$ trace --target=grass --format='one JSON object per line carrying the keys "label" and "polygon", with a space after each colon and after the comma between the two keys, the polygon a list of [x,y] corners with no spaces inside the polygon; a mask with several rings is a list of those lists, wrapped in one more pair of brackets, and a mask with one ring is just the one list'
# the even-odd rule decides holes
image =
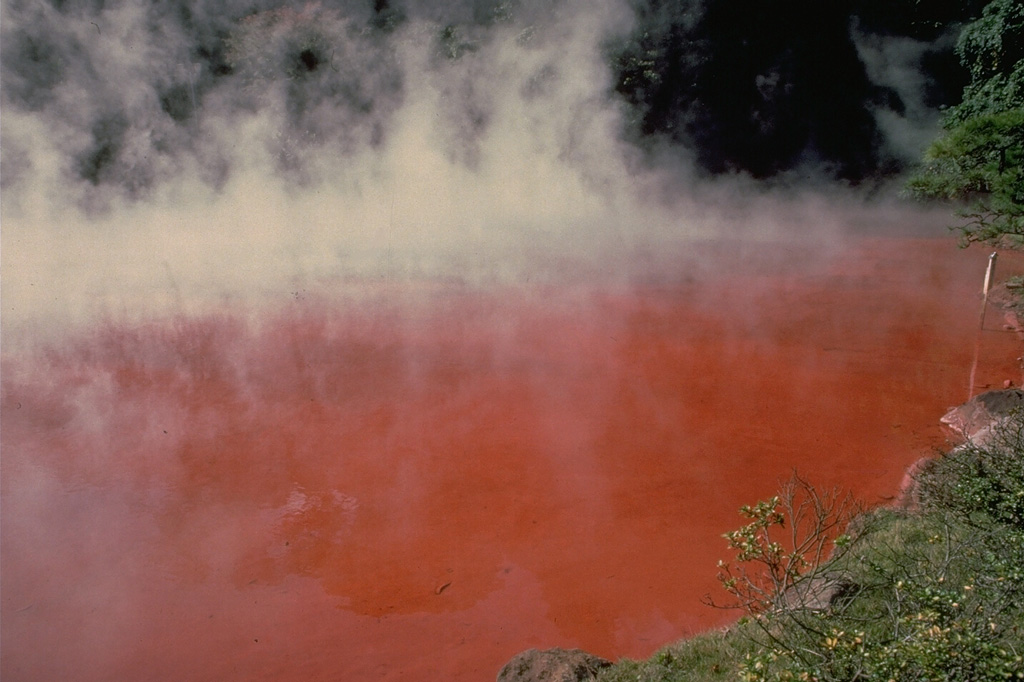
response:
{"label": "grass", "polygon": [[598,678],[602,682],[689,682],[727,680],[736,680],[736,663],[756,650],[752,639],[737,636],[735,629],[708,632],[664,647],[646,661],[623,660],[602,671]]}
{"label": "grass", "polygon": [[[601,672],[599,682],[681,682],[743,679],[752,682],[784,680],[915,682],[991,682],[1024,679],[1024,415],[1012,415],[987,443],[963,445],[938,458],[917,477],[917,509],[876,509],[857,515],[848,532],[828,541],[841,540],[841,549],[820,563],[793,562],[793,554],[771,534],[790,530],[785,518],[788,508],[774,499],[745,511],[764,509],[763,522],[744,526],[755,531],[749,534],[723,583],[731,595],[768,588],[771,600],[737,600],[747,608],[736,625],[667,646],[645,661],[624,660]],[[826,605],[816,603],[814,608],[794,606],[790,594],[811,580],[840,585]]]}

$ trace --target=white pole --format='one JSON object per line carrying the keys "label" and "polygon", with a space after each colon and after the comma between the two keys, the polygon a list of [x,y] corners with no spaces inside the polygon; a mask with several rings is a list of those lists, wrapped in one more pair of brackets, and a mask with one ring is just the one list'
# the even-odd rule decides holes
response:
{"label": "white pole", "polygon": [[983,329],[987,306],[987,302],[998,254],[995,251],[990,254],[986,271],[983,288],[983,297],[979,328]]}
{"label": "white pole", "polygon": [[984,327],[985,318],[987,307],[987,301],[992,282],[997,256],[997,252],[990,253],[983,286],[983,298],[979,322],[979,327],[974,350],[974,356],[971,368],[969,382],[968,401],[974,396],[976,376],[980,353],[981,337]]}

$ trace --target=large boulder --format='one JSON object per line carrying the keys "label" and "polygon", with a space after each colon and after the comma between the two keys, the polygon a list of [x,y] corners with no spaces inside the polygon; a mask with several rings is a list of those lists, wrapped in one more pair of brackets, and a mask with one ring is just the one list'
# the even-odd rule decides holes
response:
{"label": "large boulder", "polygon": [[989,391],[975,396],[960,406],[952,408],[941,418],[941,422],[947,425],[960,436],[977,444],[986,437],[992,428],[1001,423],[1011,414],[1024,408],[1024,390],[1013,388],[1013,389]]}
{"label": "large boulder", "polygon": [[570,650],[555,648],[543,651],[532,649],[517,654],[502,668],[497,677],[497,682],[588,682],[595,680],[599,670],[612,664],[611,662],[578,649]]}

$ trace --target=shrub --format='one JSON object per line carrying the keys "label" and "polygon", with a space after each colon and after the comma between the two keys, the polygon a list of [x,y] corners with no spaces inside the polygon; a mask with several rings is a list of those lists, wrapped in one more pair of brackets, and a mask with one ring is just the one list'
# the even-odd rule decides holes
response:
{"label": "shrub", "polygon": [[982,444],[970,443],[939,459],[920,476],[921,511],[877,510],[866,516],[869,531],[859,535],[856,550],[832,558],[812,571],[819,575],[840,574],[857,586],[855,595],[840,607],[809,613],[799,610],[755,614],[753,634],[764,645],[741,662],[741,678],[752,681],[817,680],[822,682],[860,680],[991,682],[1024,678],[1024,528],[1021,523],[1024,490],[1024,420],[1014,414]]}
{"label": "shrub", "polygon": [[748,523],[724,536],[735,557],[719,564],[719,578],[732,600],[728,606],[744,610],[745,616],[731,628],[666,647],[646,662],[623,661],[601,673],[601,682],[676,682],[738,678],[751,682],[879,680],[897,682],[1004,682],[1024,679],[1024,467],[1024,416],[1014,413],[982,442],[969,443],[938,459],[919,476],[919,510],[877,509],[863,514],[851,498],[836,491],[820,492],[795,474],[773,498],[740,509]]}
{"label": "shrub", "polygon": [[751,521],[740,529],[723,534],[735,554],[733,562],[719,561],[718,579],[733,599],[723,607],[741,609],[752,615],[782,608],[815,608],[821,605],[823,584],[836,581],[837,576],[824,576],[817,570],[829,555],[834,558],[849,551],[852,545],[852,537],[844,534],[850,522],[864,509],[851,495],[835,490],[821,492],[795,473],[781,486],[780,494],[751,506],[743,506],[739,512]]}
{"label": "shrub", "polygon": [[989,435],[981,443],[969,442],[936,460],[918,476],[917,485],[922,505],[928,510],[946,510],[957,514],[970,524],[988,528],[994,524],[1005,525],[1024,531],[1024,418],[1018,413],[992,429]]}

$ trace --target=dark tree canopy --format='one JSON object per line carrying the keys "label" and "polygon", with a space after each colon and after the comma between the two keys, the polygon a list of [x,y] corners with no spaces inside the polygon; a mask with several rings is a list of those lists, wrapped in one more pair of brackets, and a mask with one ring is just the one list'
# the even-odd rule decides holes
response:
{"label": "dark tree canopy", "polygon": [[[763,179],[807,165],[841,179],[855,181],[899,170],[902,161],[884,146],[874,111],[885,108],[902,114],[906,104],[892,87],[873,82],[857,45],[855,31],[877,36],[901,36],[920,41],[935,41],[981,3],[854,0],[821,3],[810,0],[707,0],[703,3],[679,0],[667,3],[637,2],[638,21],[632,36],[614,49],[618,77],[615,90],[631,105],[633,134],[641,140],[655,135],[691,150],[701,168],[710,173],[741,171]],[[947,46],[923,52],[919,66],[927,71],[926,106],[952,105],[968,79]]]}
{"label": "dark tree canopy", "polygon": [[960,203],[959,215],[964,221],[959,227],[965,244],[975,241],[1020,244],[1024,235],[1024,6],[1017,0],[995,0],[985,7],[980,17],[965,27],[957,43],[957,52],[971,76],[960,103],[949,111],[945,119],[943,133],[927,150],[923,165],[907,184],[910,192],[918,197],[949,199]]}

